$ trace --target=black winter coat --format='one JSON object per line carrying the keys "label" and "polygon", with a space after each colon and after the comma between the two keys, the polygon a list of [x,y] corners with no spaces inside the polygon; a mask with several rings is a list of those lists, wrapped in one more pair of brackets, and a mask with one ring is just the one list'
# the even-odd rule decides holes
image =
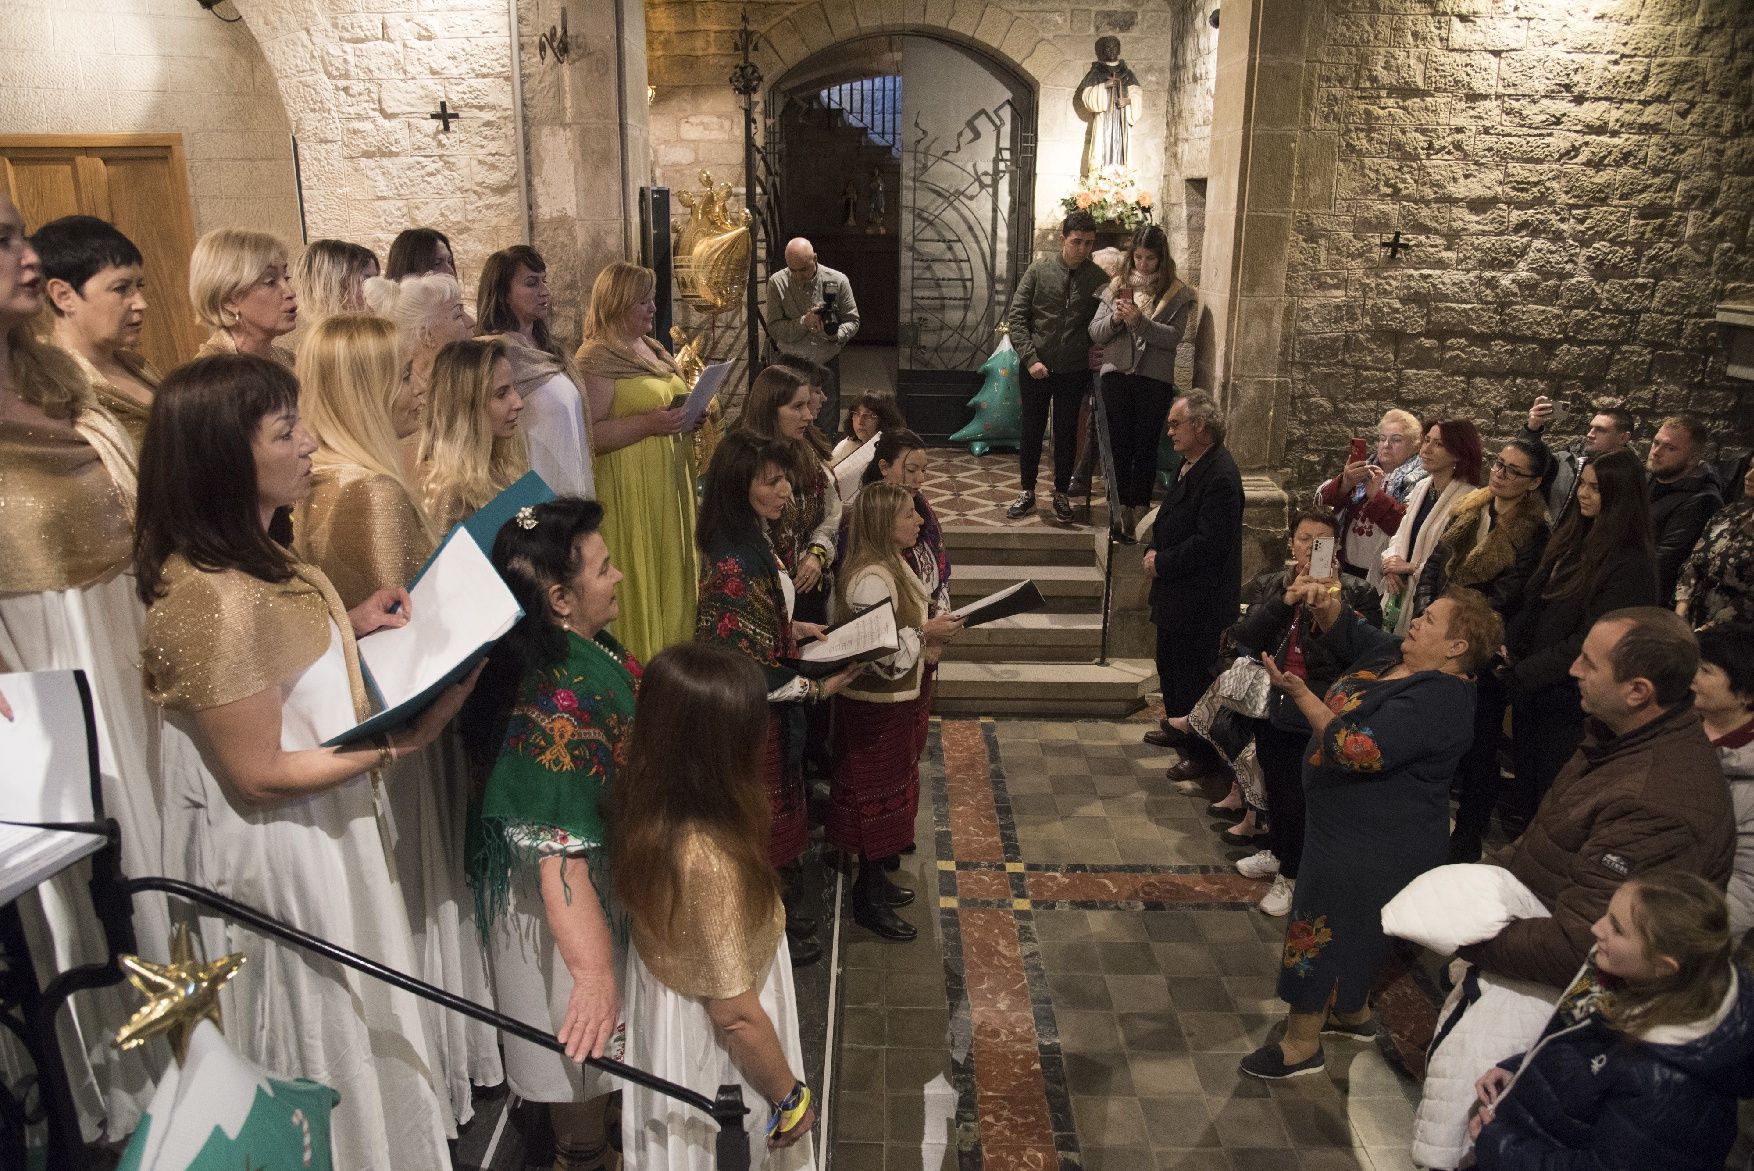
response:
{"label": "black winter coat", "polygon": [[1553,566],[1544,565],[1537,569],[1524,592],[1522,606],[1506,625],[1506,645],[1511,654],[1511,685],[1514,695],[1529,695],[1549,688],[1564,687],[1577,690],[1568,673],[1595,621],[1619,608],[1656,605],[1655,565],[1646,549],[1630,545],[1609,552],[1609,565],[1590,596],[1545,597]]}
{"label": "black winter coat", "polygon": [[1754,979],[1743,971],[1728,1016],[1702,1036],[1686,1041],[1686,1029],[1656,1030],[1679,1043],[1631,1039],[1611,1029],[1593,1012],[1570,1025],[1566,1013],[1556,1013],[1535,1047],[1500,1064],[1518,1076],[1498,1102],[1493,1121],[1483,1128],[1476,1146],[1477,1167],[1489,1171],[1720,1171],[1737,1135],[1737,1099],[1754,1094]]}
{"label": "black winter coat", "polygon": [[1709,520],[1725,502],[1715,470],[1703,465],[1698,473],[1667,484],[1651,479],[1648,484],[1652,531],[1656,547],[1659,605],[1672,608],[1679,572]]}
{"label": "black winter coat", "polygon": [[[1280,668],[1285,666],[1288,641],[1294,622],[1302,622],[1305,632],[1299,644],[1303,652],[1309,689],[1322,696],[1350,665],[1350,660],[1337,655],[1327,640],[1309,632],[1305,608],[1286,605],[1282,598],[1291,572],[1283,569],[1260,574],[1243,591],[1248,609],[1228,633],[1237,654],[1255,657],[1264,652],[1273,653]],[[1342,602],[1372,627],[1381,627],[1381,595],[1363,579],[1349,574],[1342,574]],[[1271,690],[1267,717],[1276,728],[1307,734],[1310,728],[1295,704],[1281,690]]]}
{"label": "black winter coat", "polygon": [[1157,626],[1218,632],[1236,622],[1241,584],[1241,547],[1244,498],[1238,466],[1226,447],[1219,445],[1208,450],[1185,475],[1170,484],[1153,526],[1149,547],[1155,551],[1155,575],[1149,595],[1151,621]]}

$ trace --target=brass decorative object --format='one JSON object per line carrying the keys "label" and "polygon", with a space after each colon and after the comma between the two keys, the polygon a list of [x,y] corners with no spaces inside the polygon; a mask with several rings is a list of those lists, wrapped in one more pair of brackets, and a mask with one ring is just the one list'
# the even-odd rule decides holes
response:
{"label": "brass decorative object", "polygon": [[673,253],[677,295],[699,310],[718,314],[736,308],[743,298],[748,278],[748,263],[752,247],[750,211],[746,208],[733,215],[728,207],[732,189],[729,183],[714,184],[710,171],[701,171],[699,191],[680,191],[676,200],[691,213],[679,233]]}
{"label": "brass decorative object", "polygon": [[245,962],[243,954],[231,954],[210,962],[197,962],[188,925],[179,922],[173,930],[170,963],[156,964],[131,954],[118,957],[132,985],[148,1000],[117,1033],[116,1043],[122,1050],[133,1049],[152,1037],[167,1033],[179,1062],[185,1057],[188,1039],[197,1023],[206,1018],[220,1026],[219,991]]}

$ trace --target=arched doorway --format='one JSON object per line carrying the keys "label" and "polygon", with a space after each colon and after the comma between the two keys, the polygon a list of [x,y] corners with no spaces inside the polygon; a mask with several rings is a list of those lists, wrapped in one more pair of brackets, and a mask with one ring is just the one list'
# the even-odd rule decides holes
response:
{"label": "arched doorway", "polygon": [[887,385],[898,393],[911,426],[928,439],[943,439],[968,421],[967,401],[979,386],[978,368],[990,353],[1012,288],[1029,260],[1033,225],[1035,88],[1009,65],[970,45],[933,35],[907,33],[856,38],[820,51],[787,71],[770,90],[767,109],[768,189],[777,199],[766,220],[770,268],[784,262],[777,253],[789,236],[809,235],[824,263],[846,272],[860,304],[861,333],[842,361],[843,408],[856,390]]}

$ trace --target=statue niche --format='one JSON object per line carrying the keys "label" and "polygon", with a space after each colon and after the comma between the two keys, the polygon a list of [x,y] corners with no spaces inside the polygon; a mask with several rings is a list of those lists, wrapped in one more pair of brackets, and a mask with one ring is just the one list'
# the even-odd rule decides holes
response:
{"label": "statue niche", "polygon": [[1120,42],[1115,36],[1103,36],[1095,42],[1096,59],[1077,88],[1074,98],[1080,113],[1089,119],[1082,173],[1089,175],[1109,165],[1131,166],[1131,131],[1138,118],[1142,91],[1137,77],[1120,56]]}

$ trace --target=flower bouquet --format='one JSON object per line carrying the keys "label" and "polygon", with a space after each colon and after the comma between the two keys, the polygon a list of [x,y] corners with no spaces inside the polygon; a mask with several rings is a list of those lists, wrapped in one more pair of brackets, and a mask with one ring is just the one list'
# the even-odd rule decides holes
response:
{"label": "flower bouquet", "polygon": [[1061,200],[1061,207],[1067,213],[1079,210],[1089,211],[1100,224],[1114,224],[1131,231],[1151,218],[1153,198],[1150,192],[1140,187],[1138,176],[1131,168],[1117,164],[1110,164],[1085,175],[1072,193]]}

